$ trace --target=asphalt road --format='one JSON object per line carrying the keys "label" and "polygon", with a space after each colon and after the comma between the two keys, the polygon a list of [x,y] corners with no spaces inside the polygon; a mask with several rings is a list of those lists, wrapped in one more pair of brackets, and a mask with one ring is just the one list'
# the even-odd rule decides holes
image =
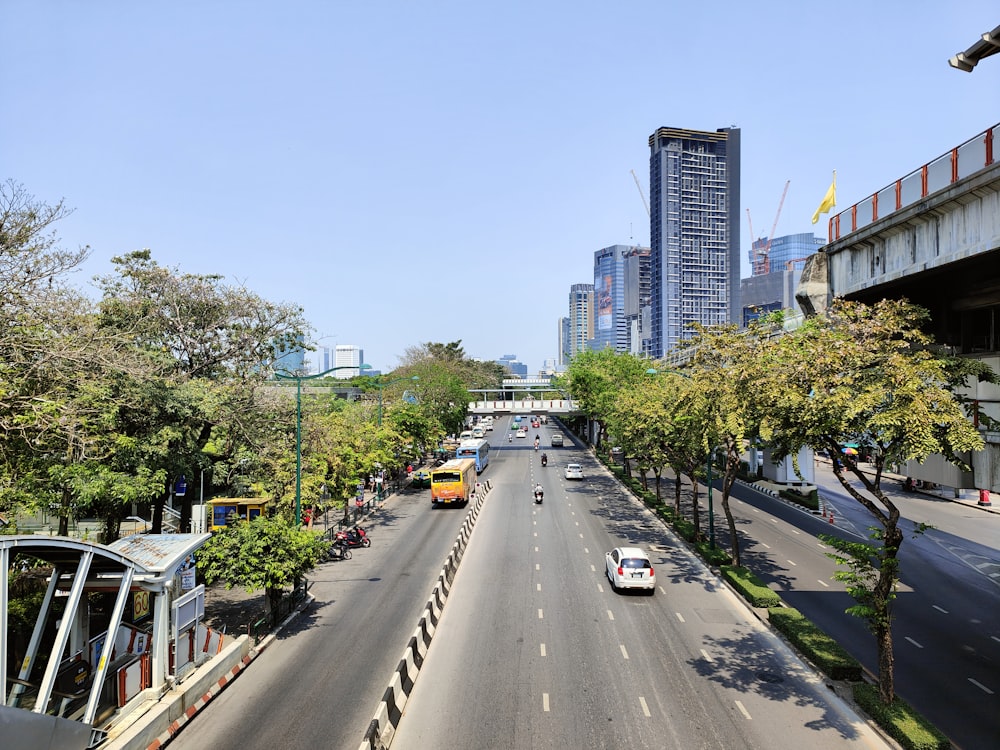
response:
{"label": "asphalt road", "polygon": [[[552,428],[543,427],[508,448],[504,432],[490,469],[493,489],[480,516],[428,654],[392,745],[395,750],[434,747],[489,748],[802,748],[886,747],[883,741],[867,727],[675,539],[581,450],[546,448],[551,463],[543,470],[529,444],[538,431],[545,446]],[[627,541],[648,548],[660,586],[654,597],[613,593],[604,575],[604,552]],[[561,479],[562,468],[571,458],[585,465],[586,480],[568,484]],[[531,503],[530,486],[540,480],[547,490],[542,506]]]}
{"label": "asphalt road", "polygon": [[[893,607],[896,692],[931,720],[960,748],[1000,747],[1000,538],[1000,516],[943,500],[918,495],[894,493],[904,518],[901,526],[908,531],[900,552],[901,584]],[[877,671],[877,648],[863,621],[844,612],[855,602],[833,578],[836,567],[817,538],[818,534],[834,534],[860,540],[874,521],[825,469],[816,473],[821,493],[834,510],[834,524],[747,487],[734,486],[733,509],[743,541],[744,561],[791,605],[801,611],[848,650],[873,674]],[[728,547],[728,539],[717,502],[718,539]],[[935,526],[919,535],[912,533],[916,521]]]}
{"label": "asphalt road", "polygon": [[315,602],[287,626],[242,675],[210,702],[170,743],[172,750],[212,748],[218,750],[357,748],[419,618],[468,511],[459,508],[431,509],[429,490],[405,492],[393,498],[367,527],[373,547],[353,550],[352,560],[325,562],[310,577]]}

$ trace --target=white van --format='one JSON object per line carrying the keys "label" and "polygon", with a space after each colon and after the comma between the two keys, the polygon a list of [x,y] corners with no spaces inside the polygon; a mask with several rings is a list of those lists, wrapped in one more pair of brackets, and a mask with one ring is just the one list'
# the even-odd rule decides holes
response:
{"label": "white van", "polygon": [[483,427],[476,426],[471,432],[471,439],[481,439],[485,437],[485,431]]}
{"label": "white van", "polygon": [[459,437],[459,441],[469,440],[473,438],[473,430],[465,430],[460,433]]}

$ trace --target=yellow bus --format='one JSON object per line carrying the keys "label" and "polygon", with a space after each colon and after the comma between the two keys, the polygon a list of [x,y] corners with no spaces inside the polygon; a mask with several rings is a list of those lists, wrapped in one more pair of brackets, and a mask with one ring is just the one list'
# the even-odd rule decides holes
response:
{"label": "yellow bus", "polygon": [[455,503],[463,505],[467,504],[475,489],[476,481],[476,460],[469,458],[452,459],[431,470],[431,499],[432,507],[438,504],[448,504]]}

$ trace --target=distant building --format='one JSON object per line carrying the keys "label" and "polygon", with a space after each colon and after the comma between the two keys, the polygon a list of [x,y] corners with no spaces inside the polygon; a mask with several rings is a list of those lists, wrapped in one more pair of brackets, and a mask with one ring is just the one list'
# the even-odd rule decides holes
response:
{"label": "distant building", "polygon": [[575,284],[570,287],[569,300],[569,328],[567,358],[567,363],[578,353],[587,349],[587,342],[594,338],[594,306],[595,290],[593,284]]}
{"label": "distant building", "polygon": [[594,275],[595,321],[593,341],[588,345],[595,349],[609,348],[622,353],[628,351],[628,327],[625,315],[625,301],[626,291],[624,258],[632,248],[625,245],[614,245],[594,252]]}
{"label": "distant building", "polygon": [[[803,261],[826,244],[826,240],[810,233],[801,233],[776,237],[771,241],[770,248],[767,248],[768,237],[755,239],[752,244],[749,256],[753,276],[784,271],[794,261]],[[801,262],[795,265],[801,270],[802,266]]]}
{"label": "distant building", "polygon": [[628,337],[627,351],[635,355],[648,354],[650,349],[650,321],[651,317],[650,298],[650,248],[634,246],[624,255],[624,314]]}
{"label": "distant building", "polygon": [[651,248],[651,356],[661,357],[691,335],[690,323],[714,325],[739,320],[741,312],[740,295],[739,209],[740,203],[740,129],[723,128],[713,132],[661,127],[649,136],[650,158]]}
{"label": "distant building", "polygon": [[517,360],[515,354],[506,354],[497,359],[496,362],[508,369],[511,374],[524,377],[527,376],[527,365]]}
{"label": "distant building", "polygon": [[315,371],[316,373],[328,371],[335,366],[334,351],[328,347],[320,347],[317,351],[317,363]]}
{"label": "distant building", "polygon": [[[331,374],[338,378],[344,379],[358,376],[361,372],[360,365],[364,363],[364,356],[362,348],[352,345],[341,345],[337,344],[335,348],[335,362],[334,367],[342,367],[347,368]],[[371,374],[370,371],[365,371],[365,374]]]}
{"label": "distant building", "polygon": [[275,345],[275,354],[274,371],[280,373],[294,375],[303,375],[307,372],[305,360],[305,352],[303,344],[303,338],[299,336],[296,343],[290,346],[286,345]]}
{"label": "distant building", "polygon": [[801,233],[774,238],[767,253],[762,252],[767,248],[767,237],[756,240],[750,254],[751,265],[755,272],[751,277],[741,281],[742,316],[739,322],[743,326],[764,314],[778,310],[792,310],[801,312],[795,296],[805,259],[826,244],[825,240],[810,233]]}
{"label": "distant building", "polygon": [[558,363],[561,367],[565,367],[569,364],[570,358],[570,347],[569,343],[570,337],[570,321],[569,317],[560,317],[558,324],[558,353],[559,351]]}

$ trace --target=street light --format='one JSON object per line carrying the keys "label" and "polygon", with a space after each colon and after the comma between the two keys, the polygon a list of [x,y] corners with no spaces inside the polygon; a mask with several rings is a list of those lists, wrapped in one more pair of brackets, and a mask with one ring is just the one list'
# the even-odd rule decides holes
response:
{"label": "street light", "polygon": [[414,375],[413,376],[394,379],[383,383],[379,380],[375,381],[375,384],[378,389],[378,401],[377,424],[380,427],[382,423],[383,399],[382,392],[385,387],[390,385],[408,380],[418,381],[420,376]]}
{"label": "street light", "polygon": [[[714,516],[714,503],[712,483],[712,468],[713,450],[710,448],[706,463],[707,480],[708,508],[709,513],[710,549],[714,550],[716,547],[715,539]],[[690,380],[692,376],[679,370],[658,370],[651,368],[646,370],[646,374],[653,375],[664,373],[675,374]]]}
{"label": "street light", "polygon": [[296,380],[296,480],[295,503],[295,524],[297,528],[301,525],[301,401],[302,381],[316,379],[338,370],[351,369],[361,370],[366,369],[371,369],[371,365],[365,364],[349,365],[335,367],[313,375],[294,375],[279,373],[274,373],[279,380]]}

